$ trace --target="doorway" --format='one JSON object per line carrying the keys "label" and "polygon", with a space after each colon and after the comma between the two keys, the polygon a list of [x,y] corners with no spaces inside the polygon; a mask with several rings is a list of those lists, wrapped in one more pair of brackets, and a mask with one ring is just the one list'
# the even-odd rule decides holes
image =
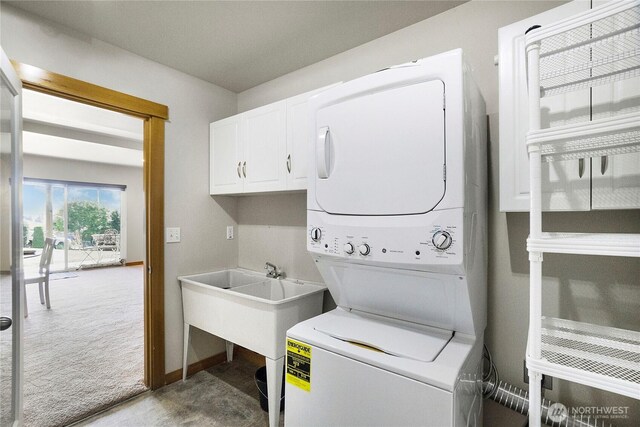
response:
{"label": "doorway", "polygon": [[141,119],[25,89],[23,93],[23,222],[25,279],[36,276],[45,248],[45,238],[52,239],[51,260],[49,266],[49,297],[39,298],[38,286],[27,284],[25,293],[24,348],[23,358],[24,380],[24,425],[66,425],[148,390],[143,383],[144,361],[143,269],[144,251],[143,214],[144,210],[143,177],[143,123]]}
{"label": "doorway", "polygon": [[166,106],[31,66],[14,62],[13,65],[22,83],[23,88],[49,94],[141,118],[144,122],[143,155],[144,160],[143,175],[144,200],[145,256],[142,272],[144,280],[144,384],[154,390],[165,384],[164,357],[164,245],[163,239],[164,203],[164,121],[168,119],[168,110]]}

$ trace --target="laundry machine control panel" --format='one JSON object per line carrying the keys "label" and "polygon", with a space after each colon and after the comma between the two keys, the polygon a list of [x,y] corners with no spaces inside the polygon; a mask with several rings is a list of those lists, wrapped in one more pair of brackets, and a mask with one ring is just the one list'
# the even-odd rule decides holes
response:
{"label": "laundry machine control panel", "polygon": [[446,250],[450,247],[453,242],[453,238],[450,231],[442,230],[438,230],[433,234],[432,241],[434,247],[440,250]]}
{"label": "laundry machine control panel", "polygon": [[[313,253],[357,262],[364,261],[380,264],[446,265],[453,266],[460,264],[463,258],[463,231],[461,214],[453,214],[449,210],[446,215],[433,212],[424,215],[420,218],[406,218],[404,227],[398,227],[397,222],[384,228],[385,218],[357,217],[349,218],[341,217],[338,222],[336,217],[322,212],[310,213],[307,231],[308,250]],[[369,224],[376,221],[379,225]]]}

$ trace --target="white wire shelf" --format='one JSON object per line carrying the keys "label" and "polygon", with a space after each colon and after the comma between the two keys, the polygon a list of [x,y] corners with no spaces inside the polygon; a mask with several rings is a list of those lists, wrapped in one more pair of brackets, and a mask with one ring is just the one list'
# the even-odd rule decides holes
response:
{"label": "white wire shelf", "polygon": [[540,147],[542,159],[549,162],[554,161],[630,153],[640,151],[640,112],[631,113],[587,122],[575,123],[556,127],[530,131],[526,138],[529,150],[536,146]]}
{"label": "white wire shelf", "polygon": [[606,233],[542,233],[541,237],[536,239],[530,237],[526,240],[528,252],[558,253],[588,255],[616,256],[627,257],[640,257],[640,234]]}
{"label": "white wire shelf", "polygon": [[527,248],[530,253],[530,284],[531,288],[529,322],[530,331],[527,361],[530,376],[529,419],[531,427],[540,427],[541,387],[538,374],[544,374],[634,398],[640,400],[640,333],[570,321],[542,317],[542,253],[556,253],[584,255],[640,257],[640,234],[570,233],[539,233],[542,226],[540,161],[568,160],[640,152],[640,112],[543,129],[539,129],[541,124],[540,98],[640,77],[640,0],[616,0],[531,31],[526,36],[528,101],[530,130],[526,139],[530,157],[531,207],[531,232],[536,236],[527,238]]}
{"label": "white wire shelf", "polygon": [[540,69],[540,97],[551,96],[640,76],[640,0],[631,1],[627,0],[609,3],[584,13],[567,21],[561,21],[551,26],[533,31],[527,38],[527,44],[540,43],[539,63]]}
{"label": "white wire shelf", "polygon": [[527,358],[528,369],[552,376],[609,391],[640,400],[640,333],[636,332],[561,319],[542,317],[542,359]]}

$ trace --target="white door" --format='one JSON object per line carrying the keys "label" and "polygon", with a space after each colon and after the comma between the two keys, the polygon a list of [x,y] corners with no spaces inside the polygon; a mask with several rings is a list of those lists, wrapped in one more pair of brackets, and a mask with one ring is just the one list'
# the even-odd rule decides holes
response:
{"label": "white door", "polygon": [[285,162],[286,170],[286,186],[287,190],[303,190],[307,188],[307,154],[310,142],[308,99],[312,94],[306,93],[287,99],[286,106],[287,149]]}
{"label": "white door", "polygon": [[242,192],[243,185],[242,168],[242,156],[240,138],[240,116],[236,115],[210,124],[210,194],[214,195],[219,194],[225,194]]}
{"label": "white door", "polygon": [[22,129],[21,84],[4,51],[0,49],[0,102],[1,106],[0,123],[0,281],[0,401],[0,426],[17,426],[21,424],[23,416],[22,403],[22,380],[23,374],[22,357],[23,301],[23,281],[22,258],[23,245],[22,236],[22,148],[21,137]]}
{"label": "white door", "polygon": [[286,115],[286,101],[281,101],[246,112],[242,116],[241,135],[244,157],[242,166],[243,170],[244,188],[244,193],[285,190],[286,183],[286,166],[285,162],[286,140],[286,129],[285,125]]}
{"label": "white door", "polygon": [[[444,196],[445,188],[443,169],[445,162],[444,112],[443,108],[444,84],[440,79],[410,84],[400,78],[379,87],[370,87],[318,110],[315,123],[316,137],[316,201],[324,211],[334,214],[367,215],[395,215],[424,213],[433,209]],[[377,194],[375,198],[362,198],[363,194]],[[381,72],[379,77],[382,81],[387,78]],[[402,68],[395,73],[403,73]]]}

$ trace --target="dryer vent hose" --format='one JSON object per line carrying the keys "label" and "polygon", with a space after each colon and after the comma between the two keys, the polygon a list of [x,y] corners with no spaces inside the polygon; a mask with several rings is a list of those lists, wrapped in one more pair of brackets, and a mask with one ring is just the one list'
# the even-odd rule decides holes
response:
{"label": "dryer vent hose", "polygon": [[[485,398],[491,399],[498,403],[523,415],[528,416],[529,407],[528,392],[511,384],[499,380],[499,376],[488,350],[485,345],[484,357],[488,364],[488,369],[486,369],[483,378],[483,394]],[[573,417],[568,414],[560,420],[553,420],[549,408],[556,403],[546,399],[542,399],[541,412],[541,421],[548,426],[557,427],[612,427],[611,424],[606,424],[604,420],[599,420],[592,417],[584,417],[577,418]]]}

